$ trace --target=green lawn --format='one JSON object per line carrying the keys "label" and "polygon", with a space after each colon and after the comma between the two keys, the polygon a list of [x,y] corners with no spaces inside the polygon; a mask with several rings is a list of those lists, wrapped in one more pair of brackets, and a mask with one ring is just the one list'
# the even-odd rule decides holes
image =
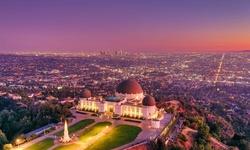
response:
{"label": "green lawn", "polygon": [[135,126],[127,125],[119,125],[117,126],[105,135],[103,136],[86,149],[87,150],[109,150],[123,145],[131,142],[136,139],[137,135],[142,131],[141,128]]}
{"label": "green lawn", "polygon": [[81,146],[81,145],[73,143],[74,144],[66,145],[62,145],[55,148],[54,150],[75,150]]}
{"label": "green lawn", "polygon": [[[95,122],[94,119],[84,119],[86,120],[82,120],[73,125],[69,127],[68,128],[69,134],[74,133],[93,123]],[[61,131],[55,134],[57,136],[62,136],[64,131],[64,130]]]}
{"label": "green lawn", "polygon": [[54,144],[54,139],[52,138],[47,138],[39,142],[34,144],[24,150],[39,150],[37,149],[45,150],[53,146]]}
{"label": "green lawn", "polygon": [[89,138],[93,137],[94,136],[95,136],[101,132],[105,129],[106,129],[106,127],[111,125],[113,123],[107,122],[100,122],[96,124],[90,128],[79,134],[81,135],[78,136],[78,140],[82,142],[86,142],[84,143],[88,142]]}

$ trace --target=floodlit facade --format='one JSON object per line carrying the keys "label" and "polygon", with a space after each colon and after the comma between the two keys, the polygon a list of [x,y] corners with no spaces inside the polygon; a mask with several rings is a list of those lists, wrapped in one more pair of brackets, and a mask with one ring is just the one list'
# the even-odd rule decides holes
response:
{"label": "floodlit facade", "polygon": [[157,118],[158,114],[158,110],[155,105],[155,99],[151,96],[147,95],[146,97],[143,93],[143,91],[139,83],[134,80],[128,79],[129,80],[125,80],[119,84],[116,88],[115,96],[109,97],[108,97],[104,99],[101,97],[91,97],[91,95],[90,91],[86,89],[81,93],[80,100],[77,106],[77,109],[81,110],[97,112],[104,113],[112,113],[116,115],[129,117],[136,118],[153,119]]}

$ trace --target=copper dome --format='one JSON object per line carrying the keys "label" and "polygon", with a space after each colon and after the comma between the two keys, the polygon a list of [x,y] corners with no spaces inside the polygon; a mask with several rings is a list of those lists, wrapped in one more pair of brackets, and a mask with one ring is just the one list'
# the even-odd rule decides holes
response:
{"label": "copper dome", "polygon": [[81,92],[80,97],[83,98],[90,98],[91,96],[91,92],[89,90],[85,89]]}
{"label": "copper dome", "polygon": [[137,81],[130,79],[126,80],[125,80],[120,83],[116,88],[116,92],[124,94],[136,94],[141,93],[143,92],[142,88]]}
{"label": "copper dome", "polygon": [[148,95],[146,96],[145,96],[142,102],[142,105],[147,106],[155,106],[155,100],[152,96]]}

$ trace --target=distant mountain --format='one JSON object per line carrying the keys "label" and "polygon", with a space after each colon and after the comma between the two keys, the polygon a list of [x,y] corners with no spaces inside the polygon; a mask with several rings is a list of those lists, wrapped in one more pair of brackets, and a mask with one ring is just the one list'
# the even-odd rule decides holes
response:
{"label": "distant mountain", "polygon": [[239,51],[242,52],[250,52],[250,50],[241,50],[243,51]]}

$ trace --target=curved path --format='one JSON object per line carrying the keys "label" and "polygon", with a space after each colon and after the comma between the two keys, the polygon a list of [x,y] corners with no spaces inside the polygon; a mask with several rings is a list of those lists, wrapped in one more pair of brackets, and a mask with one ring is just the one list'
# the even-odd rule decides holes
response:
{"label": "curved path", "polygon": [[210,138],[211,142],[213,142],[214,143],[223,149],[229,149],[230,147],[221,142],[216,139],[212,137]]}

